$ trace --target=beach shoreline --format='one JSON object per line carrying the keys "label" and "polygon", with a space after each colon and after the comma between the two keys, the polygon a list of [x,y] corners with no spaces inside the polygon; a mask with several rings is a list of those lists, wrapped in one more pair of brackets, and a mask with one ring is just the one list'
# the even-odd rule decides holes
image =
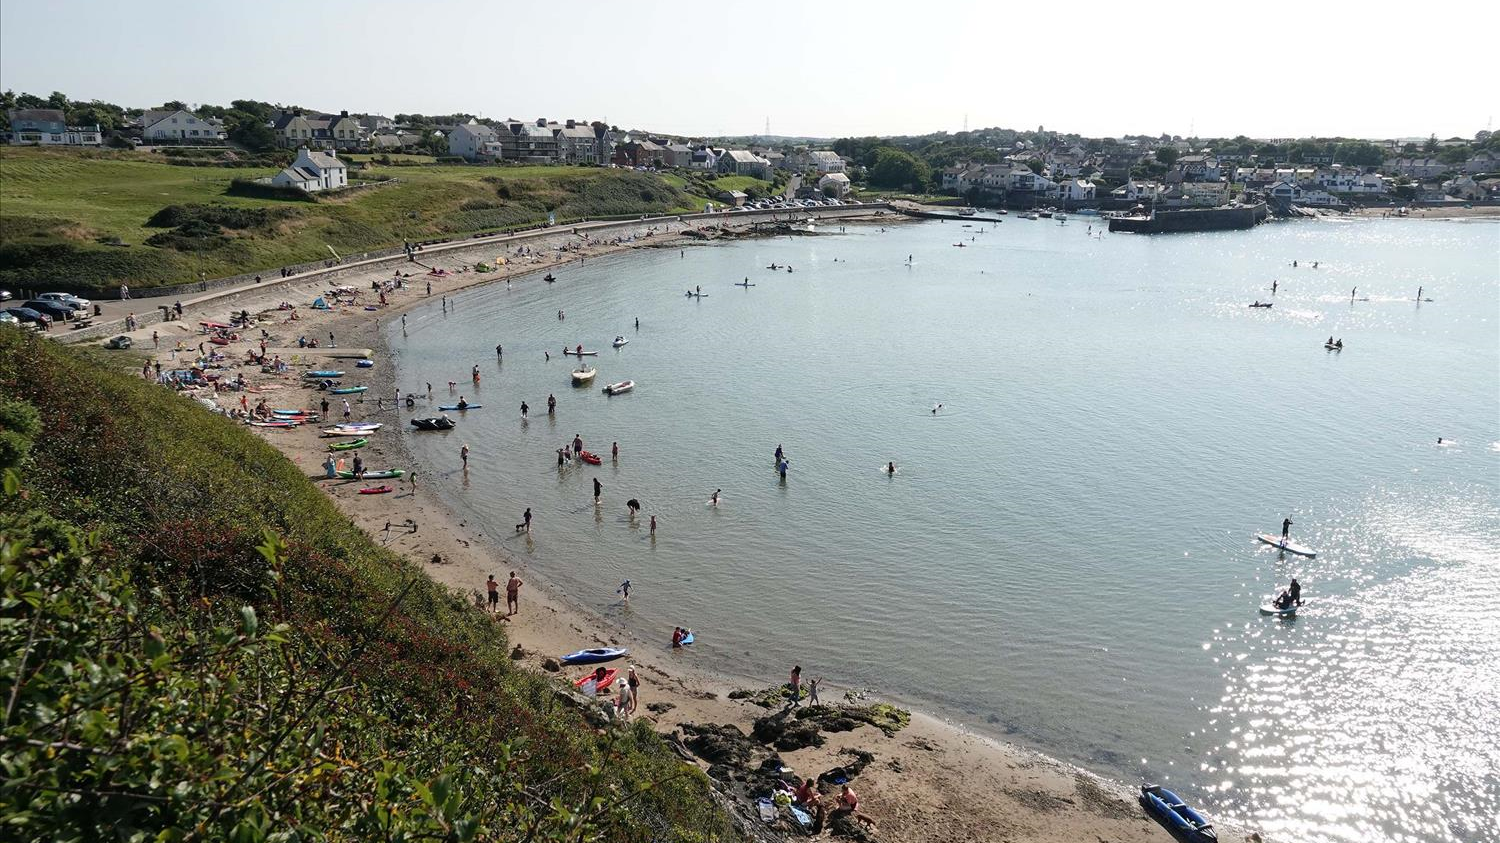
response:
{"label": "beach shoreline", "polygon": [[[1127,788],[1040,753],[984,737],[933,716],[916,713],[907,727],[888,735],[870,725],[826,734],[825,745],[780,752],[780,764],[808,777],[848,764],[858,751],[874,756],[853,781],[866,811],[879,826],[878,839],[917,841],[1098,839],[1112,841],[1166,840],[1169,836],[1137,806]],[[328,441],[311,425],[289,430],[262,430],[262,436],[317,481],[350,519],[387,547],[419,563],[435,580],[470,598],[481,597],[489,573],[503,584],[512,569],[524,580],[519,615],[503,619],[516,662],[542,673],[557,655],[590,646],[625,645],[633,651],[628,663],[640,666],[643,684],[639,713],[702,768],[711,766],[684,747],[685,725],[726,723],[749,735],[757,718],[776,713],[749,701],[728,699],[729,691],[779,685],[783,677],[742,677],[695,667],[690,650],[672,650],[665,641],[640,641],[566,595],[505,549],[499,536],[489,535],[442,499],[433,482],[448,471],[419,466],[414,489],[407,479],[388,481],[397,491],[384,495],[359,495],[360,481],[325,480],[320,466]],[[389,294],[390,304],[372,313],[358,305],[320,314],[299,306],[297,322],[261,323],[271,334],[270,347],[295,347],[297,336],[336,335],[340,351],[368,346],[376,363],[368,372],[369,398],[358,402],[355,419],[387,424],[359,453],[368,469],[416,467],[398,429],[407,421],[399,406],[385,407],[398,392],[384,327],[405,311],[428,302],[425,274],[412,276],[409,288]],[[681,234],[655,234],[650,240],[577,246],[562,259],[504,266],[496,273],[468,272],[433,278],[432,298],[565,266],[570,262],[638,248],[682,247],[700,241]],[[318,367],[323,349],[300,351],[293,372],[267,376],[256,366],[238,366],[252,386],[250,405],[263,396],[271,407],[315,405],[321,395],[302,391],[300,369]],[[324,291],[294,286],[232,305],[276,320],[280,299],[304,301]],[[134,332],[139,347],[148,348],[153,328],[170,340],[202,337],[187,329],[201,319],[227,320],[229,305],[222,312],[194,313],[188,322],[168,323]],[[382,270],[344,280],[367,297],[370,283],[391,277]],[[447,254],[434,263],[447,267],[473,264],[466,251]],[[241,361],[257,330],[224,350]],[[748,819],[755,808],[740,792],[734,803]],[[747,764],[752,768],[774,754],[762,746]],[[893,224],[893,219],[839,220],[840,224]],[[236,393],[221,393],[216,400],[226,409],[239,400]],[[1224,840],[1258,839],[1229,829],[1220,829]],[[826,688],[825,701],[839,700],[846,688]],[[337,396],[329,396],[331,416],[342,409]],[[561,673],[574,679],[584,671],[575,667]],[[571,235],[560,230],[555,242],[564,243]]]}

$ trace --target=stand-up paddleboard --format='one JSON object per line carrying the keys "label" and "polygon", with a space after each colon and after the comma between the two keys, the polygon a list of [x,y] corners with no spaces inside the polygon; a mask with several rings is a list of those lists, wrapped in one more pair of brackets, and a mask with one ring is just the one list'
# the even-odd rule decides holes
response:
{"label": "stand-up paddleboard", "polygon": [[462,407],[455,405],[441,405],[437,408],[441,411],[457,411],[461,412],[469,410],[476,410],[481,408],[482,404],[468,404]]}
{"label": "stand-up paddleboard", "polygon": [[1288,552],[1310,558],[1314,558],[1317,554],[1314,550],[1288,539],[1284,540],[1279,536],[1268,534],[1256,534],[1256,538],[1260,541]]}
{"label": "stand-up paddleboard", "polygon": [[733,286],[749,288],[750,287],[757,286],[755,283],[750,283],[736,282]]}
{"label": "stand-up paddleboard", "polygon": [[1274,615],[1284,617],[1290,617],[1295,615],[1298,607],[1294,604],[1283,609],[1275,606],[1274,602],[1268,602],[1260,605],[1259,609],[1262,615]]}

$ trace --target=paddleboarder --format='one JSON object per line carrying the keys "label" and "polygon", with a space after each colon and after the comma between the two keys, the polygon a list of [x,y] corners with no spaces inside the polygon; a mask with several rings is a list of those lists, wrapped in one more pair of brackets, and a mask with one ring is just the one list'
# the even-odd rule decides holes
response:
{"label": "paddleboarder", "polygon": [[1289,529],[1293,524],[1292,520],[1288,517],[1283,520],[1281,535],[1283,544],[1288,540],[1289,534]]}
{"label": "paddleboarder", "polygon": [[1301,607],[1302,603],[1300,598],[1301,588],[1300,584],[1294,577],[1289,584],[1288,594],[1292,602]]}

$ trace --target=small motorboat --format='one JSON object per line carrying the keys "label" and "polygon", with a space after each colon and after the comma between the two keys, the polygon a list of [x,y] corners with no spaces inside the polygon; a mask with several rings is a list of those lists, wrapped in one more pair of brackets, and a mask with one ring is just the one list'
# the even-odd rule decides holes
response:
{"label": "small motorboat", "polygon": [[1059,212],[1054,214],[1054,218],[1061,223],[1065,223],[1067,219],[1066,213]]}
{"label": "small motorboat", "polygon": [[617,336],[612,342],[612,347],[619,348],[629,343],[629,340],[622,336]]}
{"label": "small motorboat", "polygon": [[361,359],[356,362],[356,366],[359,368],[370,368],[374,366],[374,361],[369,359]]}
{"label": "small motorboat", "polygon": [[1039,220],[1039,215],[1034,212],[1027,212],[1020,215],[1022,219],[1033,220]]}
{"label": "small motorboat", "polygon": [[602,458],[590,451],[584,450],[579,453],[579,459],[588,464],[593,465],[600,465],[602,462]]}
{"label": "small motorboat", "polygon": [[411,419],[410,422],[417,430],[430,431],[452,430],[456,425],[456,421],[446,416]]}
{"label": "small motorboat", "polygon": [[1143,808],[1176,837],[1187,840],[1213,842],[1217,841],[1217,836],[1211,824],[1198,812],[1185,804],[1175,793],[1158,785],[1142,784],[1139,800]]}
{"label": "small motorboat", "polygon": [[634,386],[634,382],[630,380],[626,380],[606,386],[602,391],[608,395],[616,395],[631,391]]}
{"label": "small motorboat", "polygon": [[564,664],[572,665],[601,663],[616,660],[629,654],[628,648],[618,647],[609,647],[607,648],[594,648],[581,650],[561,657],[560,661]]}
{"label": "small motorboat", "polygon": [[1037,212],[1038,216],[1042,218],[1051,218],[1055,215],[1053,211],[1049,209],[1043,210]]}
{"label": "small motorboat", "polygon": [[573,371],[571,375],[574,385],[583,385],[587,384],[593,380],[597,373],[597,369],[590,367],[582,367]]}
{"label": "small motorboat", "polygon": [[394,487],[387,484],[376,487],[361,488],[357,494],[366,495],[386,494],[394,491]]}

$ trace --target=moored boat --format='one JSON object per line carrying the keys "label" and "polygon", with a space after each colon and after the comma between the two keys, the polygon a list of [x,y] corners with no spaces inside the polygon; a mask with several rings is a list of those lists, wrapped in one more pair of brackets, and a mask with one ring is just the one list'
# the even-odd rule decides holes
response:
{"label": "moored boat", "polygon": [[571,373],[572,380],[575,385],[583,385],[592,381],[597,373],[597,369],[592,367],[581,367]]}
{"label": "moored boat", "polygon": [[603,392],[609,395],[616,395],[631,391],[634,387],[634,382],[630,380],[626,380],[605,386]]}

